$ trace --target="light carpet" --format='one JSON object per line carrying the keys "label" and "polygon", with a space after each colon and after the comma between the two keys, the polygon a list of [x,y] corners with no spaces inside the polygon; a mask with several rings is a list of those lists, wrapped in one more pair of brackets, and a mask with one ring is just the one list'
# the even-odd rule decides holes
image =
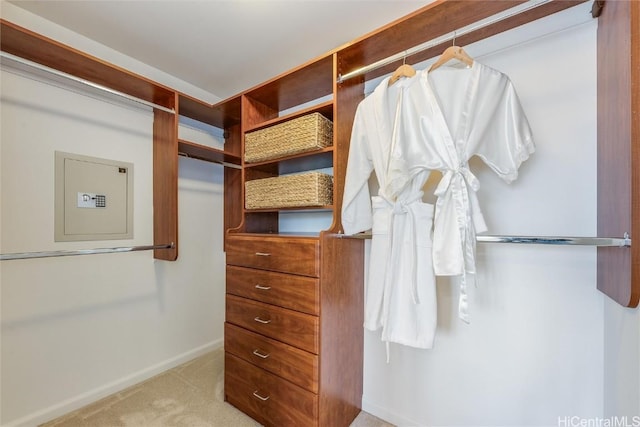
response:
{"label": "light carpet", "polygon": [[[85,407],[42,425],[44,427],[255,427],[261,425],[224,401],[223,379],[224,371],[224,349],[218,349],[156,376],[144,382],[107,397]],[[362,411],[350,427],[392,427],[392,425]]]}

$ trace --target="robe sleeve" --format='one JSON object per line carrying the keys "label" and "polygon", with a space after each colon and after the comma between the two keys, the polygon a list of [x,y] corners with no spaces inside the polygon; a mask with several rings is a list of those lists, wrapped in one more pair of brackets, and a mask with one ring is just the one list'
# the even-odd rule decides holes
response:
{"label": "robe sleeve", "polygon": [[371,198],[368,183],[369,178],[373,169],[373,165],[367,132],[366,113],[361,102],[357,109],[352,130],[346,174],[341,215],[344,234],[352,234],[372,229],[372,215]]}
{"label": "robe sleeve", "polygon": [[513,85],[507,76],[501,74],[499,78],[491,79],[487,82],[483,82],[482,94],[480,98],[476,116],[477,122],[471,127],[473,130],[470,139],[478,142],[473,154],[477,155],[506,182],[510,183],[518,177],[518,170],[521,164],[535,151],[535,147],[530,126]]}

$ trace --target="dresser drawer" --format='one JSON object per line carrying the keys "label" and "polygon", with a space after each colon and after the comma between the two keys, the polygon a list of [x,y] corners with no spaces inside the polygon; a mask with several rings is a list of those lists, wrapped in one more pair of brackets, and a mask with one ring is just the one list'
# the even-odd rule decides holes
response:
{"label": "dresser drawer", "polygon": [[226,266],[226,289],[228,293],[256,300],[315,315],[319,314],[319,293],[318,279],[302,276],[267,271],[233,266]]}
{"label": "dresser drawer", "polygon": [[254,236],[244,235],[236,235],[230,234],[226,243],[226,256],[227,264],[302,275],[313,277],[319,277],[319,239],[313,238],[258,235]]}
{"label": "dresser drawer", "polygon": [[226,295],[226,321],[274,339],[318,355],[318,326],[319,322],[318,317],[279,307],[231,295]]}
{"label": "dresser drawer", "polygon": [[310,353],[233,325],[225,322],[225,343],[224,347],[226,351],[242,359],[315,393],[318,393],[318,356]]}
{"label": "dresser drawer", "polygon": [[226,401],[266,426],[317,426],[318,412],[318,399],[316,395],[246,362],[228,353],[225,353],[225,393]]}

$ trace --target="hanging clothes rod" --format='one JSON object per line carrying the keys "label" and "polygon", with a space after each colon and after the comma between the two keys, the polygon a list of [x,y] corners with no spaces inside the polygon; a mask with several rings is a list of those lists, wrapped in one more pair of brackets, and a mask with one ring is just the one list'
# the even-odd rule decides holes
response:
{"label": "hanging clothes rod", "polygon": [[535,236],[493,236],[489,235],[483,236],[475,236],[478,243],[502,243],[525,244],[565,245],[582,246],[611,247],[631,247],[631,240],[626,232],[623,238],[582,237],[559,237],[555,236],[551,237]]}
{"label": "hanging clothes rod", "polygon": [[[512,236],[486,235],[476,236],[476,241],[480,243],[500,243],[523,244],[563,245],[584,246],[611,247],[631,247],[631,239],[627,233],[624,233],[624,238],[584,237],[562,237],[554,236],[550,237],[538,236]],[[339,236],[343,238],[371,239],[372,235],[371,232],[365,232],[352,235],[348,235],[340,234]]]}
{"label": "hanging clothes rod", "polygon": [[457,38],[484,28],[533,9],[549,2],[552,0],[531,0],[479,21],[423,43],[391,56],[342,75],[338,75],[338,83],[341,83],[352,78],[362,75],[415,54],[453,40]]}
{"label": "hanging clothes rod", "polygon": [[178,155],[183,157],[197,159],[207,161],[207,162],[219,164],[225,167],[227,167],[235,169],[242,169],[242,166],[236,164],[223,161],[216,160],[210,159],[201,159],[198,157],[189,155],[189,154],[182,152],[178,152]]}
{"label": "hanging clothes rod", "polygon": [[0,256],[0,260],[14,260],[23,259],[42,258],[55,257],[72,256],[98,254],[118,253],[162,249],[172,249],[176,246],[173,242],[169,244],[155,245],[141,246],[125,247],[103,248],[80,250],[56,251],[32,252],[1,254]]}
{"label": "hanging clothes rod", "polygon": [[175,110],[130,95],[107,87],[60,71],[40,64],[0,50],[0,57],[8,59],[38,70],[79,83],[110,94],[118,96],[137,103],[173,114],[175,114]]}

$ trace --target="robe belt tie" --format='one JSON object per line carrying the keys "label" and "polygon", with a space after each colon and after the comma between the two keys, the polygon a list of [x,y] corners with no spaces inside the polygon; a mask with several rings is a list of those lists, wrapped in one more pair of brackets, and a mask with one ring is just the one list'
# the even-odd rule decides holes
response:
{"label": "robe belt tie", "polygon": [[[391,246],[388,255],[388,261],[387,265],[393,265],[393,262],[399,249],[399,245],[403,245],[403,241],[398,239],[407,239],[409,244],[409,257],[408,264],[411,274],[411,280],[410,289],[413,301],[416,305],[420,303],[418,292],[416,241],[416,234],[418,231],[416,227],[416,218],[412,205],[421,201],[424,193],[421,191],[416,191],[403,198],[392,203],[385,199],[390,206],[391,210],[389,231]],[[401,233],[395,232],[396,218],[406,216],[406,220],[403,224],[408,225],[408,229]],[[387,277],[387,280],[392,280],[392,277]]]}
{"label": "robe belt tie", "polygon": [[[458,310],[459,318],[468,323],[469,321],[467,287],[467,272],[475,273],[475,231],[474,224],[484,229],[484,221],[480,212],[476,194],[480,187],[479,181],[465,163],[460,165],[455,169],[446,170],[434,193],[438,198],[437,206],[441,208],[444,203],[454,203],[456,207],[457,224],[461,251],[463,257],[461,274]],[[438,216],[440,209],[436,209],[436,223],[438,223]],[[441,243],[434,241],[434,246]],[[446,236],[453,235],[446,232]]]}
{"label": "robe belt tie", "polygon": [[472,173],[468,167],[468,163],[463,165],[459,165],[457,169],[447,169],[444,174],[437,187],[434,194],[439,197],[445,194],[450,188],[454,178],[463,179],[470,188],[476,192],[480,189],[480,183],[476,176]]}

